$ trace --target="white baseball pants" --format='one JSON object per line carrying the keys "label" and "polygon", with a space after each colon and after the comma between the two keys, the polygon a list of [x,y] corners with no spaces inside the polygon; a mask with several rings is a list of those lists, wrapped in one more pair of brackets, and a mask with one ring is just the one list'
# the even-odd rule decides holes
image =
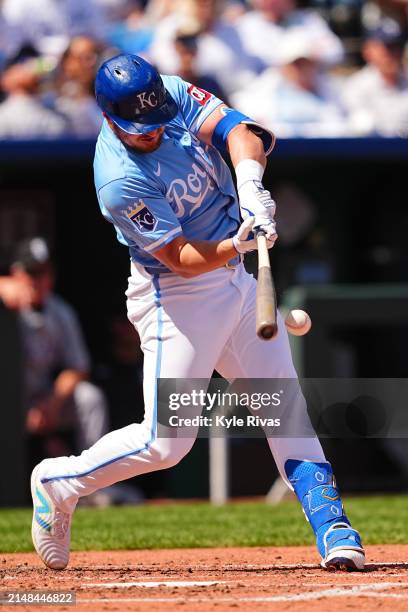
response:
{"label": "white baseball pants", "polygon": [[[215,368],[226,379],[243,378],[296,378],[285,325],[280,318],[278,336],[271,342],[260,341],[255,334],[255,303],[256,281],[241,265],[233,269],[223,268],[189,279],[172,274],[161,275],[153,278],[133,263],[127,293],[129,318],[138,330],[144,353],[144,383],[145,417],[141,424],[135,423],[107,434],[79,456],[61,457],[47,462],[43,479],[56,502],[64,509],[71,512],[80,497],[117,482],[134,476],[175,465],[188,453],[194,443],[196,432],[190,428],[186,437],[157,438],[156,413],[156,378],[210,378]],[[281,476],[287,481],[283,466],[288,458],[324,462],[325,458],[319,441],[315,435],[302,438],[267,438]],[[311,427],[304,399],[299,387],[293,398],[291,418],[296,419],[307,429]]]}

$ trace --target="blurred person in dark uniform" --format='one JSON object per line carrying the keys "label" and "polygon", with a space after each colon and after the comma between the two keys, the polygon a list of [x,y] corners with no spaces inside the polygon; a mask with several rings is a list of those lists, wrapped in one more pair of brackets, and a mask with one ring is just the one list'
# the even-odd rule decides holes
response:
{"label": "blurred person in dark uniform", "polygon": [[18,311],[23,357],[24,398],[26,407],[26,432],[34,439],[33,449],[41,442],[46,455],[53,456],[61,452],[61,445],[67,445],[66,431],[74,432],[73,447],[68,452],[79,452],[100,438],[108,430],[106,401],[102,392],[88,381],[90,362],[89,356],[76,314],[68,303],[53,293],[54,281],[54,272],[47,243],[38,237],[23,241],[18,245],[9,276],[0,276],[0,298],[6,307]]}

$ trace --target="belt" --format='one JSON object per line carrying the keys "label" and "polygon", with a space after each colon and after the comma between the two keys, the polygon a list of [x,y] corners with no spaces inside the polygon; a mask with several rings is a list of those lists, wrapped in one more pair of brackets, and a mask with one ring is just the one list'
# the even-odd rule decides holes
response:
{"label": "belt", "polygon": [[171,270],[168,269],[162,270],[152,267],[148,267],[144,266],[144,270],[149,274],[153,276],[155,276],[163,274],[168,274],[172,273]]}

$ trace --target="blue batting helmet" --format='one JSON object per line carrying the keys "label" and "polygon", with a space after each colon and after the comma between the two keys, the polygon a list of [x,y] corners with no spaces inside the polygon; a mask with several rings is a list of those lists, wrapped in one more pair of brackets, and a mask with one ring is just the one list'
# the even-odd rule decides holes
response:
{"label": "blue batting helmet", "polygon": [[137,134],[146,133],[155,129],[168,122],[176,116],[178,108],[174,100],[164,86],[161,76],[153,66],[138,56],[129,54],[121,54],[104,62],[97,72],[95,84],[95,91],[97,103],[104,113],[121,129],[131,134]]}

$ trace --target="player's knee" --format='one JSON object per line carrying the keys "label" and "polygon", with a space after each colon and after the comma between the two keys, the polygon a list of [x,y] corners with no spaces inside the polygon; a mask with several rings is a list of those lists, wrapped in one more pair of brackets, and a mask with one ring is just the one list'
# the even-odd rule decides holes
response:
{"label": "player's knee", "polygon": [[167,439],[165,444],[159,446],[156,451],[157,455],[156,462],[160,465],[159,469],[164,469],[172,467],[178,464],[188,453],[191,449],[194,443],[194,440],[186,439],[179,439],[169,440]]}

